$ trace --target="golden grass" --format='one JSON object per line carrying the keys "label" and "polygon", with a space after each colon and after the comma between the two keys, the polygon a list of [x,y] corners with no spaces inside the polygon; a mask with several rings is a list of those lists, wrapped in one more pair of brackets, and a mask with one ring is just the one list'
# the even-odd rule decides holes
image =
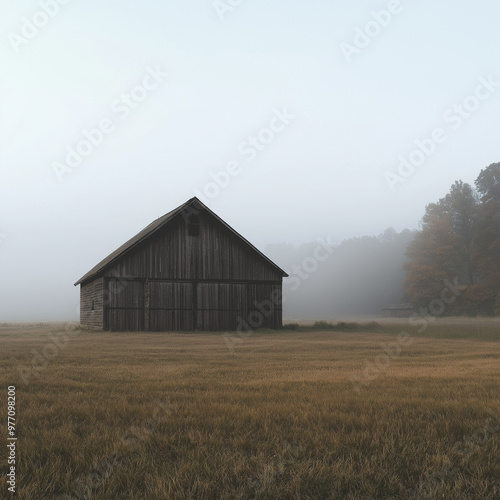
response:
{"label": "golden grass", "polygon": [[[387,333],[302,332],[256,333],[236,344],[232,355],[221,334],[177,334],[77,332],[64,346],[64,330],[60,325],[26,328],[11,325],[0,328],[0,378],[5,401],[7,385],[17,386],[18,458],[17,499],[93,498],[112,499],[408,499],[416,489],[416,498],[463,499],[500,499],[500,341],[469,339],[472,327],[478,338],[494,339],[497,323],[480,322],[432,325],[423,334],[429,337],[415,337],[416,328],[409,328],[411,344],[402,346],[400,355],[385,358],[383,368],[370,371],[371,380],[364,378],[366,366],[372,366],[383,351],[381,345],[394,344],[404,321],[387,326]],[[58,337],[61,348],[51,349],[49,335]],[[7,491],[6,476],[0,478],[0,495]],[[54,356],[50,361],[35,357],[37,352]],[[1,422],[5,422],[6,402],[1,404]],[[357,391],[352,378],[364,380]],[[36,371],[27,372],[34,360]],[[2,424],[2,441],[7,427]],[[449,335],[457,338],[430,338]]]}

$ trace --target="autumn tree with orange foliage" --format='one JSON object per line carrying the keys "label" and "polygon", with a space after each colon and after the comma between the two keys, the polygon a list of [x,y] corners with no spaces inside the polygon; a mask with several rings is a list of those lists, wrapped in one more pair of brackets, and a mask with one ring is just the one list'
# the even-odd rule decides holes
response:
{"label": "autumn tree with orange foliage", "polygon": [[457,301],[447,305],[446,314],[500,314],[500,162],[483,169],[475,182],[476,189],[461,181],[455,181],[447,195],[436,203],[429,204],[421,223],[422,228],[408,248],[407,255],[410,260],[405,266],[407,276],[403,286],[411,300],[419,307],[425,307],[433,300],[439,298],[445,281],[458,282],[464,287]]}

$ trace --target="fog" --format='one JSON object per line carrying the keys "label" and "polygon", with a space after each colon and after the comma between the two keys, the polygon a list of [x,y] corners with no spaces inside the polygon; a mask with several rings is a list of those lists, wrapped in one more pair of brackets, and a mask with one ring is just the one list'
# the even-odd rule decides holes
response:
{"label": "fog", "polygon": [[[472,184],[480,169],[499,160],[500,61],[498,57],[500,5],[493,0],[467,1],[356,1],[283,2],[208,0],[164,2],[29,0],[21,3],[1,2],[0,225],[0,321],[47,320],[78,320],[79,290],[72,285],[95,264],[152,221],[196,195],[229,224],[292,275],[285,284],[287,317],[332,317],[339,314],[376,313],[384,304],[402,299],[401,285],[405,245],[424,213],[425,205],[442,197],[457,178]],[[318,239],[336,247],[306,278],[297,278],[291,270],[313,259]]]}
{"label": "fog", "polygon": [[314,242],[297,246],[284,244],[269,245],[266,249],[268,255],[277,261],[284,263],[289,278],[285,280],[283,293],[284,303],[284,316],[286,320],[297,319],[333,319],[380,315],[384,307],[403,301],[406,297],[402,287],[404,276],[403,265],[406,261],[406,248],[415,235],[412,231],[405,230],[398,234],[393,228],[389,228],[378,236],[367,236],[345,240],[340,245],[333,245],[327,240],[319,239]]}

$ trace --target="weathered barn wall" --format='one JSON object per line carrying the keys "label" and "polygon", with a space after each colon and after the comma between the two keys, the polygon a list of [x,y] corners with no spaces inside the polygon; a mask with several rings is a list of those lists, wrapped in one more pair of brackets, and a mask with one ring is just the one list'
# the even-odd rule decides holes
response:
{"label": "weathered barn wall", "polygon": [[80,305],[80,323],[83,328],[102,330],[103,328],[104,292],[104,278],[97,278],[94,280],[81,286]]}
{"label": "weathered barn wall", "polygon": [[281,285],[265,283],[233,283],[187,282],[148,280],[137,279],[127,280],[113,278],[107,281],[108,303],[105,308],[105,317],[104,328],[115,331],[135,331],[140,330],[163,331],[190,331],[194,330],[211,331],[234,331],[238,329],[248,330],[250,328],[282,328]]}

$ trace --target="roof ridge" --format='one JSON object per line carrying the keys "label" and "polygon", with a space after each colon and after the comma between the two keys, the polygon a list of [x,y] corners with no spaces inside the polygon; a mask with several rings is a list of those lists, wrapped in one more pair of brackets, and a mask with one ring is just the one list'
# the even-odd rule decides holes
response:
{"label": "roof ridge", "polygon": [[74,284],[74,287],[88,280],[102,272],[110,265],[126,253],[160,229],[191,204],[197,202],[204,209],[214,217],[252,249],[282,273],[284,277],[289,275],[278,266],[246,239],[209,208],[195,196],[164,215],[153,221],[131,238],[124,243],[102,260]]}

